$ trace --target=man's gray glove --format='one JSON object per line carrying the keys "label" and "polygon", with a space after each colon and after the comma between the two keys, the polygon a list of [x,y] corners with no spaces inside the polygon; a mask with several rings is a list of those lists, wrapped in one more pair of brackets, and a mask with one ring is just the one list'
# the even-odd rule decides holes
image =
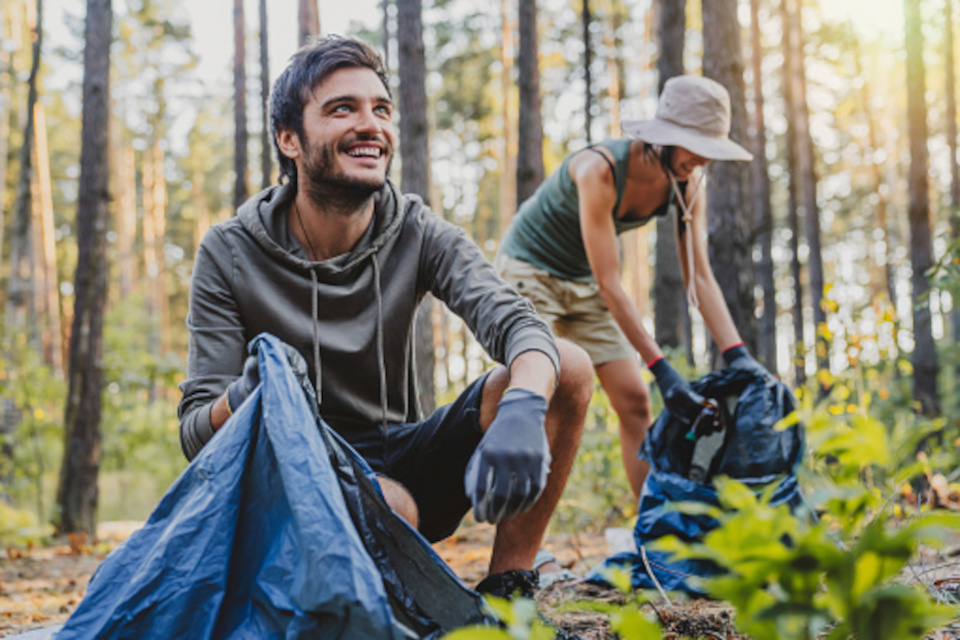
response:
{"label": "man's gray glove", "polygon": [[229,412],[232,415],[260,383],[259,374],[259,366],[258,357],[255,353],[254,355],[249,355],[245,361],[242,375],[229,385],[227,389],[227,400]]}
{"label": "man's gray glove", "polygon": [[691,427],[705,406],[705,400],[703,396],[693,390],[689,382],[673,368],[665,358],[661,358],[648,367],[654,375],[665,405],[672,415],[678,419],[684,426]]}
{"label": "man's gray glove", "polygon": [[731,368],[750,372],[759,377],[770,377],[771,375],[766,368],[753,358],[743,344],[740,344],[723,351],[722,356],[727,366]]}
{"label": "man's gray glove", "polygon": [[514,516],[532,507],[545,489],[550,468],[551,457],[544,425],[548,403],[545,397],[528,390],[514,388],[505,392],[499,403],[496,417],[482,439],[467,465],[464,479],[466,493],[472,502],[475,518],[479,521],[495,523]]}

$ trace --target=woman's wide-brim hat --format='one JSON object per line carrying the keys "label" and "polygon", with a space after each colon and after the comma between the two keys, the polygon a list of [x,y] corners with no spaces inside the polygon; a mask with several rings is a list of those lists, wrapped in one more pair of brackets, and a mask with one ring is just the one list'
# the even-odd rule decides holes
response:
{"label": "woman's wide-brim hat", "polygon": [[662,89],[655,118],[647,120],[627,121],[622,124],[622,130],[626,135],[652,144],[681,147],[710,160],[748,161],[753,159],[752,154],[729,138],[731,119],[730,99],[727,90],[719,83],[704,77],[683,75],[669,78]]}

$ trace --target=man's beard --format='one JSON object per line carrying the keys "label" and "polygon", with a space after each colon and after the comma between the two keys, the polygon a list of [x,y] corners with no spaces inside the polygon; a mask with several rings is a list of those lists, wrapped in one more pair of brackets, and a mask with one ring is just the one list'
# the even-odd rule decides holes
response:
{"label": "man's beard", "polygon": [[[304,156],[303,169],[307,178],[306,193],[314,204],[325,209],[334,209],[349,215],[371,198],[385,183],[385,178],[367,178],[351,176],[335,168],[335,151],[329,144],[321,143],[313,144],[307,143]],[[389,173],[392,157],[388,161],[385,173]],[[388,154],[392,151],[388,146],[383,152]]]}

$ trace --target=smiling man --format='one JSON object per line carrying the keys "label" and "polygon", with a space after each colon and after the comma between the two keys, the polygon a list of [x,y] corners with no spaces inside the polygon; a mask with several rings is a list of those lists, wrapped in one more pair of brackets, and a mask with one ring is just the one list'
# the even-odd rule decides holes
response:
{"label": "smiling man", "polygon": [[[369,46],[355,39],[327,37],[301,49],[275,83],[271,98],[271,125],[281,169],[281,184],[259,193],[241,207],[235,218],[210,228],[196,256],[190,299],[188,376],[179,408],[181,441],[186,457],[193,458],[259,383],[257,362],[246,346],[259,332],[273,333],[303,356],[315,387],[323,419],[343,436],[378,474],[388,502],[432,542],[451,535],[472,505],[476,518],[498,524],[489,575],[477,588],[504,597],[518,590],[529,596],[538,579],[532,567],[543,533],[560,496],[574,458],[592,388],[591,367],[585,352],[568,342],[557,342],[529,303],[502,280],[463,231],[429,211],[417,196],[401,194],[387,177],[395,145],[392,98],[381,60]],[[421,299],[428,291],[461,316],[498,366],[468,386],[458,399],[424,419],[419,408],[413,345],[414,317]]]}

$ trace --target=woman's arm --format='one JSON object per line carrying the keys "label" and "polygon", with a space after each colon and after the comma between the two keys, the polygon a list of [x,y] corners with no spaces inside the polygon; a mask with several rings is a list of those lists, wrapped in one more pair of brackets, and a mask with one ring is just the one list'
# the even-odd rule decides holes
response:
{"label": "woman's arm", "polygon": [[[695,292],[699,310],[710,333],[722,352],[742,342],[725,301],[723,295],[710,266],[707,247],[706,202],[705,193],[700,198],[695,198],[691,212],[692,218],[691,225],[682,225],[681,220],[682,210],[678,203],[677,228],[678,249],[685,289],[689,289],[691,276],[690,272],[689,252],[691,245],[693,250],[694,282]],[[698,187],[690,181],[685,197],[688,202],[694,197],[693,189]],[[686,238],[686,234],[691,234],[691,239]]]}
{"label": "woman's arm", "polygon": [[599,292],[605,304],[631,344],[638,351],[645,362],[650,363],[662,357],[663,353],[655,341],[643,327],[641,315],[623,288],[620,275],[621,264],[612,210],[616,203],[616,190],[613,177],[606,162],[593,154],[581,154],[570,163],[570,173],[578,188],[581,232],[588,260],[599,288]]}

